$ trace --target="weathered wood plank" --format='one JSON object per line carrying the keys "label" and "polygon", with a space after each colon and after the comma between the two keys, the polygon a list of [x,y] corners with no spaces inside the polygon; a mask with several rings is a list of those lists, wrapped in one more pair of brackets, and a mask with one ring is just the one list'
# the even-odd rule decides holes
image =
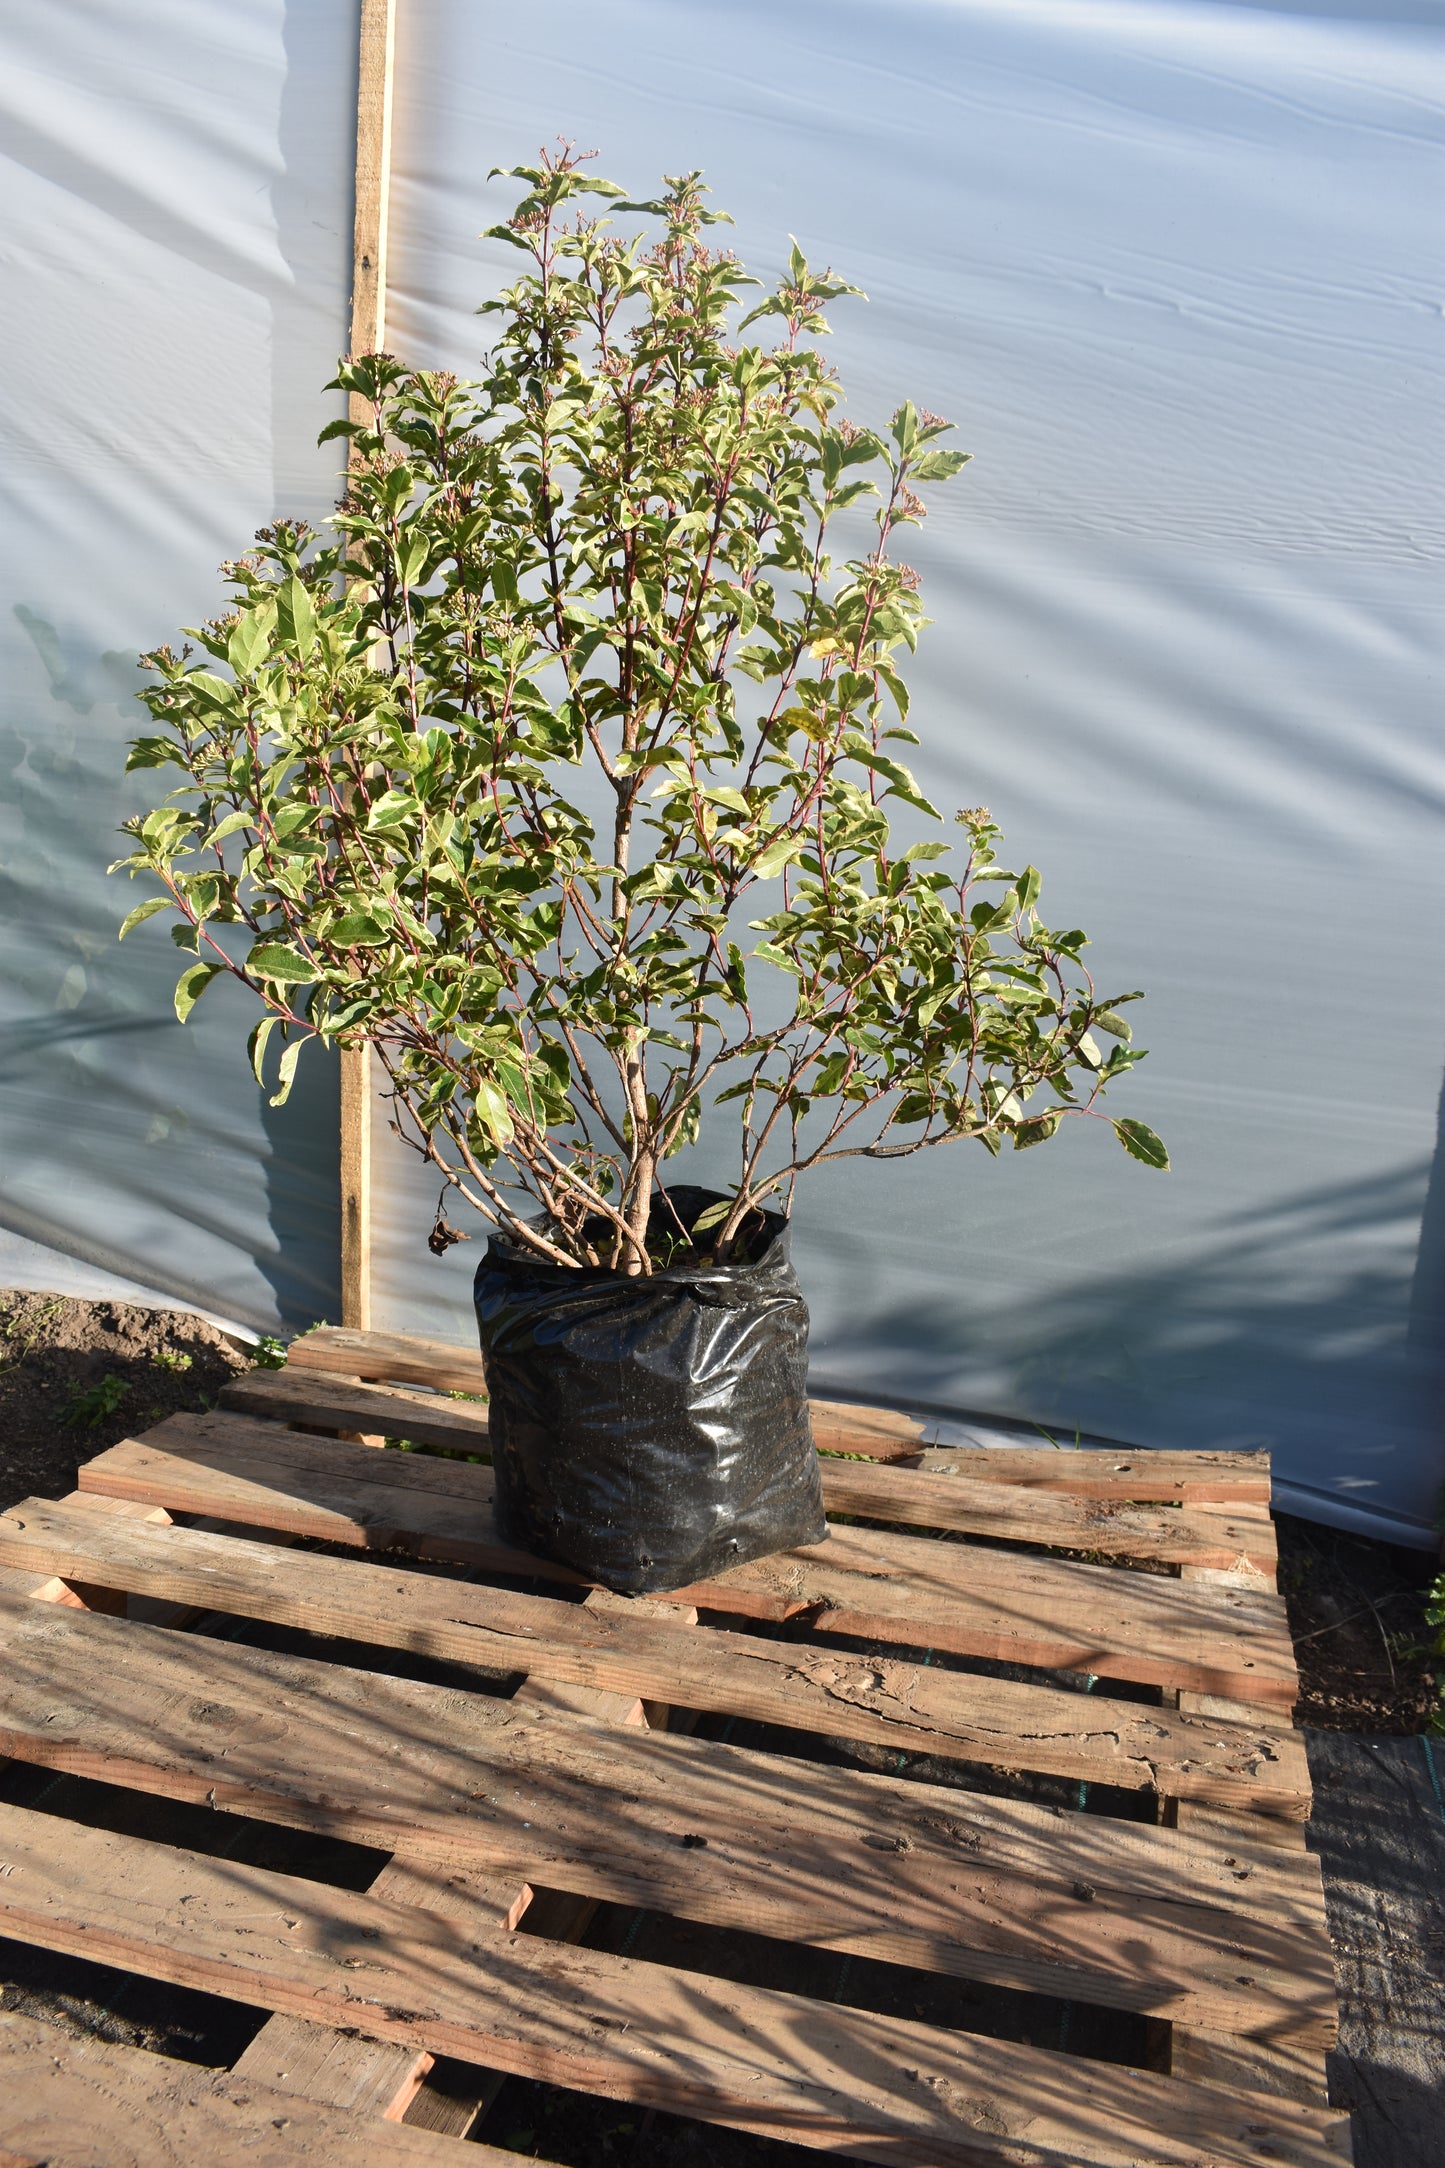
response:
{"label": "weathered wood plank", "polygon": [[1272,1523],[1200,1508],[1131,1504],[1108,1499],[1078,1499],[1059,1492],[1018,1488],[962,1474],[935,1475],[900,1467],[883,1467],[826,1459],[820,1465],[826,1510],[928,1529],[957,1531],[1001,1540],[1158,1562],[1234,1568],[1244,1564],[1272,1571],[1277,1555]]}
{"label": "weathered wood plank", "polygon": [[288,1366],[354,1377],[427,1385],[441,1392],[485,1393],[485,1382],[479,1348],[412,1335],[326,1326],[315,1329],[290,1343],[287,1353]]}
{"label": "weathered wood plank", "polygon": [[235,2076],[282,2093],[295,2094],[350,2114],[380,2117],[384,2121],[399,2123],[434,2063],[434,2057],[414,2046],[370,2040],[353,2032],[342,2033],[299,2016],[275,2013],[233,2066]]}
{"label": "weathered wood plank", "polygon": [[571,2086],[905,2168],[1195,2168],[1204,2160],[1233,2168],[1338,2168],[1328,2146],[1333,2118],[1252,2095],[1243,2107],[1224,2091],[724,1982],[517,1936],[476,1937],[464,1945],[443,1923],[375,1899],[5,1808],[0,1811],[0,1849],[11,1872],[0,1878],[0,1930],[20,1939],[216,1992]]}
{"label": "weathered wood plank", "polygon": [[[377,2115],[399,2123],[424,2083],[435,2059],[414,2047],[359,2037],[286,2012],[272,2015],[234,2065],[236,2075],[352,2113]],[[370,1894],[389,1902],[415,1905],[469,1934],[479,1926],[507,1931],[515,1928],[531,1902],[531,1887],[517,1877],[453,1870],[397,1857],[388,1863],[371,1886]]]}
{"label": "weathered wood plank", "polygon": [[[1317,2048],[1289,2043],[1262,2043],[1207,2028],[1172,2027],[1170,2071],[1176,2077],[1268,2094],[1327,2109],[1329,2100],[1325,2058]],[[1351,2158],[1346,2132],[1341,2132],[1340,2152],[1345,2161]]]}
{"label": "weathered wood plank", "polygon": [[[420,1384],[442,1392],[459,1392],[485,1396],[486,1388],[480,1352],[474,1348],[408,1335],[322,1327],[293,1342],[288,1353],[288,1368],[352,1378]],[[811,1401],[810,1405],[817,1441],[826,1450],[856,1452],[889,1460],[918,1450],[927,1431],[917,1418],[889,1410],[829,1401]]]}
{"label": "weathered wood plank", "polygon": [[[1258,1501],[1267,1505],[1270,1494],[1270,1464],[1268,1451],[1175,1451],[1140,1448],[924,1448],[926,1420],[892,1409],[812,1398],[809,1404],[815,1439],[824,1452],[852,1452],[889,1461],[902,1458],[933,1473],[958,1473],[1003,1484],[1069,1492],[1077,1496],[1172,1503]],[[325,1326],[293,1342],[288,1354],[291,1369],[337,1374],[350,1379],[384,1379],[485,1396],[481,1353],[468,1347],[401,1334],[353,1332]]]}
{"label": "weathered wood plank", "polygon": [[[827,1543],[750,1563],[670,1595],[699,1608],[776,1620],[807,1614],[830,1631],[913,1645],[921,1636],[941,1651],[1216,1693],[1289,1708],[1299,1686],[1282,1601],[1269,1591],[1185,1585],[1166,1577],[862,1528],[836,1528]],[[579,1576],[501,1546],[491,1518],[491,1469],[427,1456],[382,1453],[220,1412],[169,1418],[140,1441],[124,1441],[80,1470],[80,1488],[368,1547],[406,1549],[415,1555],[578,1582]]]}
{"label": "weathered wood plank", "polygon": [[[969,1474],[939,1474],[824,1457],[820,1468],[827,1511],[928,1529],[971,1533],[1009,1541],[1199,1566],[1273,1568],[1276,1552],[1271,1521],[1188,1507],[1133,1505],[1107,1498],[1079,1498],[1057,1491],[1029,1491]],[[220,1401],[227,1410],[277,1421],[410,1438],[419,1444],[484,1455],[491,1452],[487,1410],[475,1403],[289,1369],[248,1374],[225,1388]]]}
{"label": "weathered wood plank", "polygon": [[1268,1503],[1270,1495],[1270,1457],[1268,1451],[1174,1451],[1162,1449],[936,1447],[921,1450],[907,1464],[934,1475],[958,1475],[1032,1489],[1067,1492],[1077,1496],[1171,1503]]}
{"label": "weathered wood plank", "polygon": [[[14,2161],[34,2168],[197,2168],[197,2163],[245,2163],[247,2168],[484,2168],[514,2168],[516,2155],[487,2146],[462,2148],[450,2140],[349,2115],[235,2073],[217,2072],[95,2038],[78,2039],[39,2021],[0,2011],[0,2163]],[[416,2048],[386,2050],[418,2057]]]}
{"label": "weathered wood plank", "polygon": [[393,1849],[414,1860],[480,1870],[771,1936],[1255,2034],[1329,2042],[1334,1997],[1317,1874],[1308,1858],[1258,1859],[1240,1873],[1173,1833],[773,1757],[695,1739],[586,1726],[545,1711],[299,1658],[285,1658],[37,1605],[1,1605],[0,1750],[23,1760]]}
{"label": "weathered wood plank", "polygon": [[[397,2122],[409,2111],[427,2128],[464,2138],[497,2095],[503,2075],[476,2070],[468,2088],[422,2091],[434,2058],[397,2044],[370,2041],[279,2012],[271,2017],[234,2067],[239,2073],[355,2111],[365,2108]],[[394,1856],[370,1887],[370,1893],[388,1901],[418,1905],[469,1933],[475,1927],[513,1929],[533,1906],[533,1889],[518,1877],[460,1872]],[[640,1725],[647,1722],[640,1699],[581,1687],[553,1687],[529,1679],[519,1690],[516,1701],[537,1699],[587,1719]],[[593,1900],[543,1891],[544,1931],[562,1942],[580,1939],[596,1908]]]}
{"label": "weathered wood plank", "polygon": [[1220,1722],[1030,1683],[982,1678],[877,1655],[865,1661],[819,1646],[710,1629],[696,1638],[664,1615],[681,1608],[592,1597],[584,1605],[435,1579],[357,1562],[295,1556],[270,1546],[188,1531],[184,1542],[101,1542],[97,1523],[66,1518],[48,1501],[33,1501],[0,1519],[0,1557],[77,1562],[135,1589],[227,1612],[508,1671],[525,1669],[535,1679],[620,1693],[693,1711],[714,1711],[897,1750],[1015,1768],[1229,1805],[1264,1804],[1300,1818],[1308,1809],[1308,1781],[1303,1746],[1272,1722]]}

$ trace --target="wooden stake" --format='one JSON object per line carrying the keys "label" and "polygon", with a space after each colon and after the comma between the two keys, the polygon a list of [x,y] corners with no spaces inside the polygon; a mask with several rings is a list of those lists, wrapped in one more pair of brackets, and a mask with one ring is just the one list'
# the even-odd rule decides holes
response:
{"label": "wooden stake", "polygon": [[[351,350],[355,356],[380,351],[385,337],[386,263],[396,0],[361,0],[356,155]],[[340,1144],[342,1322],[349,1327],[368,1329],[370,1321],[372,1063],[364,1045],[341,1053]],[[353,394],[352,420],[368,417]]]}

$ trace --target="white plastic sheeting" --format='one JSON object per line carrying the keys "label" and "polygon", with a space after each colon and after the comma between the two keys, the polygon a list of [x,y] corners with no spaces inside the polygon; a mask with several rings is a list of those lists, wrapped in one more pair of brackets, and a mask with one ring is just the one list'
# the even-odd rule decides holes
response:
{"label": "white plastic sheeting", "polygon": [[246,1000],[218,986],[184,1031],[170,1010],[177,954],[154,924],[118,949],[115,926],[138,893],[105,874],[124,814],[154,802],[155,774],[122,777],[123,743],[143,726],[136,654],[219,609],[218,565],[279,511],[324,518],[334,502],[335,447],[314,448],[325,407],[318,396],[344,341],[350,277],[356,21],[354,1],[206,0],[53,0],[38,8],[10,4],[0,18],[0,162],[5,341],[0,390],[0,1227],[79,1263],[47,1269],[29,1251],[6,1247],[15,1274],[80,1291],[99,1270],[264,1330],[338,1312],[335,1071],[316,1059],[285,1111],[266,1108],[240,1055]]}
{"label": "white plastic sheeting", "polygon": [[[1441,1061],[1442,762],[1428,685],[1438,646],[1441,11],[1429,6],[1138,4],[1125,0],[563,0],[401,0],[389,343],[408,360],[472,369],[484,334],[470,311],[515,274],[518,258],[475,239],[510,200],[485,174],[563,133],[631,188],[703,165],[754,269],[777,269],[789,234],[867,288],[871,302],[837,305],[835,354],[858,416],[877,420],[903,395],[954,416],[978,463],[945,492],[914,551],[935,621],[913,674],[925,786],[951,804],[985,801],[1044,875],[1049,914],[1090,928],[1103,984],[1147,987],[1149,1063],[1119,1100],[1167,1136],[1176,1172],[1151,1176],[1099,1130],[995,1163],[957,1148],[889,1168],[843,1167],[798,1192],[820,1386],[1145,1444],[1270,1444],[1289,1505],[1427,1543],[1440,1479],[1445,1186],[1435,1172]],[[120,780],[133,652],[215,608],[214,566],[278,511],[325,514],[336,458],[314,450],[322,384],[346,335],[355,0],[52,0],[44,7],[0,13],[7,366],[0,388],[0,553],[0,1226],[257,1328],[335,1312],[335,1080],[313,1060],[289,1109],[264,1108],[240,1059],[244,1000],[217,986],[184,1033],[169,1020],[174,957],[154,925],[114,948],[125,889],[102,878],[115,824],[154,779]],[[471,1245],[436,1263],[422,1245],[435,1192],[388,1154],[378,1207],[378,1322],[466,1335]],[[725,1172],[725,1154],[702,1151],[686,1172]]]}
{"label": "white plastic sheeting", "polygon": [[[798,1258],[814,1311],[820,1385],[1159,1445],[1271,1445],[1289,1504],[1427,1543],[1441,1477],[1445,1190],[1432,1184],[1445,1023],[1440,975],[1444,774],[1430,674],[1438,650],[1440,133],[1445,44],[1433,13],[1061,0],[537,0],[526,10],[474,0],[409,0],[400,38],[390,343],[411,361],[474,369],[484,333],[473,308],[517,274],[517,256],[475,237],[511,200],[484,176],[560,134],[601,151],[597,169],[642,192],[662,173],[704,167],[751,268],[777,270],[790,233],[870,293],[830,312],[854,417],[880,419],[902,395],[956,418],[977,462],[937,502],[915,555],[933,619],[913,675],[924,787],[947,804],[988,802],[1017,852],[1043,867],[1048,916],[1089,928],[1102,984],[1150,990],[1139,1019],[1152,1059],[1117,1099],[1167,1137],[1176,1171],[1161,1178],[1127,1161],[1107,1130],[1066,1129],[1050,1147],[999,1161],[955,1147],[902,1165],[833,1169],[798,1190]],[[435,1193],[400,1156],[385,1171],[377,1294],[388,1323],[465,1333],[470,1246],[433,1265],[420,1245]],[[725,1173],[725,1151],[702,1149],[685,1171]]]}

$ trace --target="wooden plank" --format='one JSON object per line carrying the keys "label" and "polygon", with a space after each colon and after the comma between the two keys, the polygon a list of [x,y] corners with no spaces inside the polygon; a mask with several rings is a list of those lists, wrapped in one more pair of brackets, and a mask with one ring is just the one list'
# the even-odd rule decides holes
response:
{"label": "wooden plank", "polygon": [[[890,1461],[905,1456],[910,1464],[934,1474],[956,1473],[1009,1485],[1068,1492],[1078,1496],[1164,1503],[1269,1501],[1270,1455],[1264,1450],[1175,1452],[1140,1448],[922,1448],[927,1428],[923,1419],[895,1410],[814,1398],[808,1403],[815,1437],[822,1451],[857,1453]],[[288,1367],[356,1379],[390,1380],[486,1397],[480,1352],[468,1346],[409,1335],[322,1327],[291,1343]]]}
{"label": "wooden plank", "polygon": [[37,1944],[239,1998],[570,2086],[903,2168],[1080,2168],[1198,2168],[1201,2161],[1247,2168],[1337,2168],[1328,2146],[1332,2117],[1252,2095],[1244,2109],[1224,2091],[792,1996],[501,1933],[462,1944],[442,1922],[356,1894],[6,1808],[0,1811],[0,1849],[12,1872],[0,1878],[0,1931]]}
{"label": "wooden plank", "polygon": [[[1173,1804],[1173,1825],[1188,1834],[1278,1849],[1303,1850],[1306,1832],[1298,1818],[1278,1817],[1257,1801],[1255,1811],[1242,1813],[1238,1805],[1226,1806],[1177,1797]],[[1196,1718],[1237,1721],[1248,1712],[1245,1705],[1223,1697],[1182,1692],[1173,1698],[1182,1714]],[[1283,1711],[1264,1709],[1255,1712],[1261,1725],[1271,1725],[1290,1735],[1296,1748],[1304,1743]]]}
{"label": "wooden plank", "polygon": [[386,279],[395,35],[395,0],[361,0],[357,110],[351,348],[356,356],[382,351],[385,340]]}
{"label": "wooden plank", "polygon": [[1270,1495],[1270,1456],[1266,1450],[1226,1451],[1173,1451],[1161,1449],[939,1447],[922,1450],[909,1463],[922,1471],[941,1476],[952,1474],[1032,1489],[1067,1492],[1077,1496],[1184,1504],[1257,1502],[1267,1506]]}
{"label": "wooden plank", "polygon": [[[288,2013],[274,2013],[234,2067],[240,2074],[356,2112],[369,2111],[398,2122],[410,2112],[425,2127],[463,2138],[496,2097],[503,2076],[478,2070],[468,2087],[422,2092],[434,2058],[413,2048],[341,2033]],[[414,1904],[468,1932],[481,1928],[514,1929],[533,1903],[533,1888],[518,1877],[462,1872],[395,1856],[370,1886],[370,1893],[387,1901]],[[540,1694],[570,1694],[570,1713],[594,1720],[645,1723],[641,1700],[578,1687],[567,1689],[539,1687]],[[596,1909],[593,1901],[543,1892],[544,1930],[558,1940],[579,1940]],[[516,1699],[526,1697],[533,1682],[524,1682]]]}
{"label": "wooden plank", "polygon": [[515,2155],[487,2146],[466,2148],[427,2133],[375,2124],[232,2073],[218,2072],[93,2037],[77,2038],[36,2020],[0,2011],[0,2159],[40,2168],[196,2168],[197,2162],[243,2163],[253,2168],[457,2168],[515,2168]]}
{"label": "wooden plank", "polygon": [[[68,1581],[53,1575],[37,1575],[19,1568],[0,1567],[0,1590],[7,1594],[56,1603],[72,1608],[99,1609],[114,1615],[125,1615],[125,1598],[115,1588]],[[159,1525],[169,1524],[170,1516],[163,1507],[143,1505],[133,1501],[76,1491],[66,1495],[62,1502],[125,1518],[138,1519]]]}
{"label": "wooden plank", "polygon": [[[1062,1492],[1026,1491],[969,1475],[946,1475],[825,1457],[820,1464],[826,1510],[922,1528],[979,1534],[1000,1540],[1212,1567],[1251,1566],[1272,1572],[1277,1554],[1271,1522],[1194,1507],[1131,1505],[1112,1499],[1076,1498]],[[486,1407],[416,1391],[288,1370],[251,1373],[222,1390],[221,1403],[228,1410],[288,1423],[383,1433],[454,1451],[490,1455],[490,1437]]]}
{"label": "wooden plank", "polygon": [[[350,1378],[420,1384],[441,1392],[461,1392],[486,1398],[486,1383],[479,1349],[410,1335],[322,1326],[290,1343],[287,1368]],[[924,1425],[915,1418],[888,1410],[824,1401],[809,1402],[818,1443],[829,1451],[849,1451],[890,1460],[917,1451],[926,1433]]]}
{"label": "wooden plank", "polygon": [[486,1388],[479,1348],[412,1335],[373,1331],[358,1331],[328,1326],[315,1329],[291,1342],[287,1352],[288,1366],[349,1377],[426,1385],[440,1392],[454,1391],[484,1395]]}
{"label": "wooden plank", "polygon": [[1277,1551],[1272,1524],[1200,1508],[1129,1504],[1107,1499],[1078,1499],[1062,1493],[1025,1490],[962,1475],[933,1476],[910,1469],[825,1460],[820,1463],[826,1510],[923,1528],[964,1532],[1001,1540],[1167,1563],[1236,1567],[1244,1563],[1273,1569]]}
{"label": "wooden plank", "polygon": [[[1316,2047],[1279,2042],[1263,2043],[1212,2030],[1175,2025],[1172,2029],[1170,2070],[1173,2076],[1291,2099],[1323,2109],[1330,2105],[1325,2059]],[[1342,2159],[1351,2158],[1347,2141],[1340,2148]]]}
{"label": "wooden plank", "polygon": [[[271,2016],[233,2067],[236,2075],[352,2113],[378,2115],[390,2122],[400,2122],[419,2092],[435,2058],[413,2046],[373,2040],[334,2029],[286,2012]],[[516,1877],[458,1871],[398,1858],[388,1863],[371,1887],[371,1894],[393,1903],[415,1905],[469,1933],[481,1927],[514,1930],[530,1903],[532,1889]]]}
{"label": "wooden plank", "polygon": [[[360,0],[351,334],[350,351],[359,357],[384,348],[396,0]],[[370,1051],[365,1043],[340,1050],[341,1295],[345,1326],[363,1330],[370,1325],[371,1172],[373,1088]],[[370,420],[365,403],[353,393],[349,406],[352,421]]]}
{"label": "wooden plank", "polygon": [[283,2093],[295,2094],[351,2114],[376,2116],[387,2122],[400,2123],[435,2059],[415,2046],[371,2040],[351,2032],[343,2033],[298,2016],[278,2013],[272,2016],[234,2065],[235,2075]]}
{"label": "wooden plank", "polygon": [[865,1405],[810,1398],[809,1409],[814,1438],[821,1452],[858,1454],[885,1462],[911,1457],[920,1449],[927,1434],[927,1426],[921,1419],[899,1411]]}
{"label": "wooden plank", "polygon": [[[1242,1872],[1174,1833],[766,1755],[694,1739],[581,1725],[541,1710],[332,1665],[217,1644],[37,1605],[0,1606],[6,1662],[0,1685],[0,1750],[33,1763],[397,1850],[413,1859],[520,1876],[548,1887],[959,1976],[982,1978],[1267,2037],[1330,2040],[1334,1995],[1317,1873],[1307,1856],[1252,1859]],[[98,1675],[107,1682],[99,1705],[88,1687]]]}
{"label": "wooden plank", "polygon": [[[670,1595],[700,1608],[776,1621],[807,1615],[830,1631],[914,1646],[922,1633],[940,1651],[1209,1692],[1290,1708],[1299,1686],[1282,1601],[1268,1591],[1183,1585],[1169,1578],[859,1528],[836,1528],[826,1544],[774,1555]],[[500,1545],[491,1519],[491,1469],[427,1456],[380,1453],[218,1412],[169,1418],[140,1441],[126,1440],[80,1470],[80,1488],[336,1541],[578,1583],[580,1576]]]}
{"label": "wooden plank", "polygon": [[1272,1723],[1220,1722],[1043,1685],[978,1677],[873,1654],[865,1661],[821,1646],[712,1629],[696,1639],[667,1622],[665,1606],[613,1598],[602,1608],[417,1576],[399,1579],[396,1569],[289,1554],[238,1538],[209,1538],[190,1530],[184,1542],[100,1543],[96,1524],[65,1519],[45,1500],[0,1516],[0,1558],[59,1559],[137,1589],[381,1646],[400,1646],[566,1685],[630,1694],[686,1710],[717,1711],[801,1731],[951,1759],[1020,1768],[1179,1798],[1246,1806],[1260,1803],[1300,1818],[1308,1810],[1308,1778],[1302,1743]]}
{"label": "wooden plank", "polygon": [[[1229,2036],[1212,2029],[1172,2024],[1170,2067],[1175,2074],[1328,2106],[1329,2088],[1325,2059],[1317,2048],[1303,2043],[1249,2041],[1236,2050]],[[1246,1864],[1279,1849],[1303,1849],[1305,1839],[1300,1824],[1178,1801],[1174,1802],[1174,1826],[1189,1835],[1229,1847],[1229,1858]],[[1235,1718],[1240,1705],[1226,1698],[1181,1692],[1176,1699],[1183,1714]],[[1186,1565],[1182,1578],[1220,1585],[1226,1578]],[[1237,1585],[1249,1577],[1247,1568],[1228,1577]],[[1270,1711],[1269,1720],[1284,1722],[1277,1712]]]}
{"label": "wooden plank", "polygon": [[340,1049],[339,1172],[341,1199],[341,1303],[344,1317],[363,1327],[369,1320],[372,1199],[371,1159],[372,1097],[370,1048],[362,1044]]}

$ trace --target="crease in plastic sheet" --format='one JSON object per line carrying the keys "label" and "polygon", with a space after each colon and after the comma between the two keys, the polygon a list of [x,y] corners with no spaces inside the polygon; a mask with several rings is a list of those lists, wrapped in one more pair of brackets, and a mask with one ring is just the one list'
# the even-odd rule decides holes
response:
{"label": "crease in plastic sheet", "polygon": [[124,742],[144,727],[135,657],[221,608],[218,568],[279,512],[323,519],[336,499],[336,449],[314,447],[331,404],[320,393],[346,343],[355,98],[355,0],[262,0],[241,10],[217,0],[141,0],[121,11],[55,0],[44,9],[10,10],[0,39],[0,178],[3,182],[6,366],[0,396],[0,990],[0,1228],[41,1250],[16,1268],[77,1289],[108,1274],[260,1331],[337,1315],[337,1080],[325,1059],[303,1060],[291,1105],[270,1110],[244,1063],[245,997],[218,985],[184,1030],[170,1007],[180,959],[156,921],[117,947],[116,926],[142,892],[105,875],[124,816],[154,802],[157,774],[123,777]]}
{"label": "crease in plastic sheet", "polygon": [[[880,420],[903,395],[954,417],[975,460],[910,544],[933,620],[912,671],[922,784],[937,803],[990,805],[1017,853],[1043,867],[1045,916],[1089,929],[1101,985],[1150,992],[1137,1017],[1152,1058],[1116,1099],[1167,1137],[1175,1172],[1160,1178],[1126,1160],[1106,1129],[1073,1124],[1047,1149],[993,1161],[958,1147],[890,1167],[843,1166],[800,1187],[793,1250],[812,1310],[813,1388],[1150,1446],[1269,1446],[1290,1508],[1429,1545],[1444,1465],[1445,1190],[1437,1132],[1445,1027],[1441,950],[1445,784],[1438,715],[1442,23],[1426,9],[921,0],[541,0],[522,15],[486,1],[410,0],[399,25],[390,342],[406,360],[474,371],[487,329],[471,312],[516,277],[520,258],[477,237],[511,202],[486,175],[564,134],[632,190],[701,165],[753,271],[781,269],[789,232],[871,295],[829,311],[854,419]],[[376,1213],[378,1322],[466,1337],[475,1247],[427,1257],[434,1187],[400,1150],[382,1157]],[[731,1163],[720,1142],[676,1162],[679,1177],[724,1183]]]}

